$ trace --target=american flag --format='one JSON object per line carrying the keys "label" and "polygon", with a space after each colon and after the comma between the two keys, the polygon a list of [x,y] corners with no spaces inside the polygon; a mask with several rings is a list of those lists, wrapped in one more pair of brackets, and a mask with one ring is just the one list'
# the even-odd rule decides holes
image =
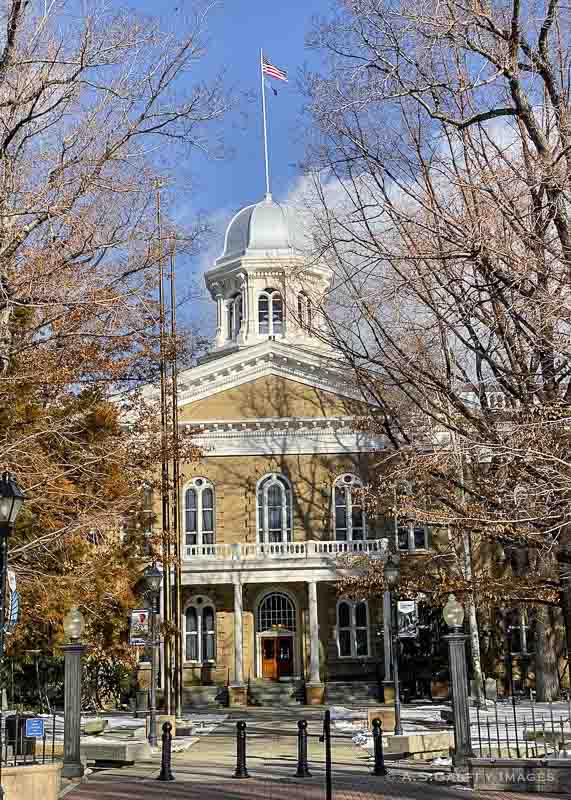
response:
{"label": "american flag", "polygon": [[275,66],[268,61],[265,56],[262,59],[262,66],[263,74],[269,77],[288,82],[287,72]]}

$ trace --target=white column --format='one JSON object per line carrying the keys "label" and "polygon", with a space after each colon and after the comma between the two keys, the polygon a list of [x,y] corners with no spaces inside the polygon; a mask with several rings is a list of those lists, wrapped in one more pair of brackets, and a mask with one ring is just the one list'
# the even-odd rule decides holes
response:
{"label": "white column", "polygon": [[247,284],[247,273],[240,273],[238,276],[240,283],[240,290],[242,301],[242,322],[238,333],[240,337],[240,341],[244,342],[247,337],[249,314],[248,289]]}
{"label": "white column", "polygon": [[215,295],[217,307],[217,324],[215,340],[215,346],[221,346],[225,341],[226,326],[225,328],[226,321],[224,311],[224,301],[222,288],[221,284],[217,283],[212,285],[215,291]]}
{"label": "white column", "polygon": [[243,685],[244,681],[243,656],[243,606],[242,585],[238,580],[234,584],[234,638],[235,656],[234,685]]}
{"label": "white column", "polygon": [[317,595],[317,585],[315,581],[310,581],[308,585],[309,613],[310,637],[310,684],[320,684],[319,656],[319,631],[318,618]]}
{"label": "white column", "polygon": [[256,297],[256,290],[257,282],[249,275],[247,282],[246,292],[248,312],[247,323],[245,329],[245,340],[251,340],[257,338],[258,324],[258,309],[255,297]]}

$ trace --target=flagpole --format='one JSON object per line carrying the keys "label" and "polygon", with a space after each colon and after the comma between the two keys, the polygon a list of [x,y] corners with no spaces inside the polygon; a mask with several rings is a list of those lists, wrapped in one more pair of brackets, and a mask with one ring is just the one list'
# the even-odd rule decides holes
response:
{"label": "flagpole", "polygon": [[264,144],[265,164],[266,186],[266,195],[267,199],[271,199],[270,187],[268,149],[267,128],[266,105],[263,65],[263,50],[261,47],[260,54],[261,88],[262,98],[263,122]]}

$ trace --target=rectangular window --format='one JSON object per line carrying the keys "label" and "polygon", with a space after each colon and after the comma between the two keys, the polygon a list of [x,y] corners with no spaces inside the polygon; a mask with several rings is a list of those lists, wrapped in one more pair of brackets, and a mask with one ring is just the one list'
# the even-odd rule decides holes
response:
{"label": "rectangular window", "polygon": [[406,551],[423,550],[428,549],[428,528],[424,525],[416,523],[410,522],[411,523],[398,525],[397,536],[398,549],[401,551]]}
{"label": "rectangular window", "polygon": [[215,661],[214,636],[213,632],[203,631],[203,660],[210,661]]}
{"label": "rectangular window", "polygon": [[272,298],[272,324],[273,329],[272,331],[274,335],[283,333],[283,307],[281,297],[275,294]]}
{"label": "rectangular window", "polygon": [[352,540],[363,540],[364,536],[363,511],[361,507],[353,505],[352,510]]}
{"label": "rectangular window", "polygon": [[414,549],[427,549],[427,532],[424,527],[416,526],[413,531],[414,535]]}
{"label": "rectangular window", "polygon": [[361,658],[368,657],[369,653],[368,630],[368,610],[366,601],[356,601],[342,600],[337,607],[337,637],[339,656],[343,658]]}
{"label": "rectangular window", "polygon": [[187,634],[186,641],[186,661],[198,661],[198,637],[196,632],[191,634]]}
{"label": "rectangular window", "polygon": [[269,334],[269,299],[266,297],[260,297],[259,302],[258,308],[259,332],[261,334]]}
{"label": "rectangular window", "polygon": [[339,655],[343,657],[351,656],[351,633],[350,629],[341,629],[338,634],[339,648]]}
{"label": "rectangular window", "polygon": [[368,656],[368,641],[367,632],[366,628],[364,629],[356,629],[356,656]]}

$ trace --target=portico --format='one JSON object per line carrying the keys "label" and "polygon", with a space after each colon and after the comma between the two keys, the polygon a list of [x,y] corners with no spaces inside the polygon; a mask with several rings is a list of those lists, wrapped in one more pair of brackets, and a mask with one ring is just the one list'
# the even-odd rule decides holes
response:
{"label": "portico", "polygon": [[327,649],[328,631],[320,631],[319,606],[321,592],[327,587],[329,595],[340,575],[347,571],[338,558],[346,554],[367,552],[381,559],[385,556],[386,540],[372,540],[356,542],[331,541],[276,543],[257,545],[248,544],[195,546],[187,549],[187,557],[184,562],[182,580],[186,598],[191,598],[206,585],[211,596],[215,586],[232,595],[225,602],[232,610],[231,634],[232,672],[228,685],[230,702],[237,705],[246,702],[246,688],[249,680],[292,680],[303,682],[308,703],[323,702],[324,678],[320,664]]}

